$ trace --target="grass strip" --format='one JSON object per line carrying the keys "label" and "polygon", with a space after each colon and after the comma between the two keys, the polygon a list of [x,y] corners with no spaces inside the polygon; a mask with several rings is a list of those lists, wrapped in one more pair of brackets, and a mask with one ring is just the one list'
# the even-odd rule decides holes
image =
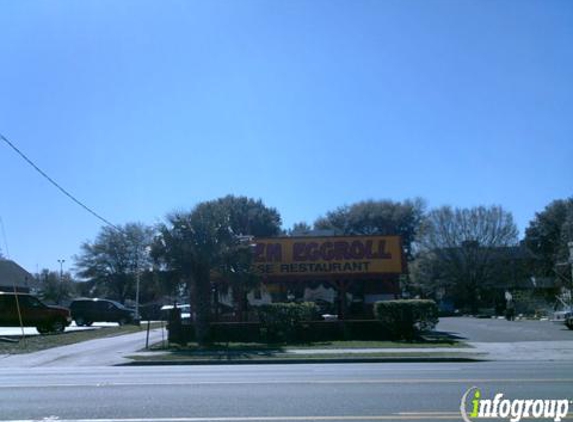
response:
{"label": "grass strip", "polygon": [[401,349],[422,348],[431,350],[433,348],[465,348],[470,346],[463,342],[459,341],[422,341],[413,342],[399,341],[335,341],[304,343],[278,344],[233,342],[225,343],[220,342],[201,347],[196,343],[191,342],[184,346],[173,344],[166,345],[163,343],[158,343],[151,346],[149,350],[156,351],[164,351],[182,353],[187,352],[191,353],[196,352],[235,352],[239,353],[252,351],[267,352],[279,352],[284,351],[289,348],[304,349],[330,349],[328,350],[345,349],[374,348],[379,349]]}
{"label": "grass strip", "polygon": [[323,362],[345,360],[384,359],[405,359],[409,360],[418,359],[471,359],[480,357],[476,354],[455,352],[422,352],[402,353],[398,352],[356,353],[342,353],[333,354],[302,354],[286,353],[264,354],[255,353],[235,354],[182,354],[176,353],[168,354],[146,355],[135,355],[127,357],[137,362],[157,362],[166,363],[170,362],[177,363],[188,362],[192,363],[197,362],[242,362],[255,361],[259,362],[264,361],[268,362],[279,361],[310,361]]}

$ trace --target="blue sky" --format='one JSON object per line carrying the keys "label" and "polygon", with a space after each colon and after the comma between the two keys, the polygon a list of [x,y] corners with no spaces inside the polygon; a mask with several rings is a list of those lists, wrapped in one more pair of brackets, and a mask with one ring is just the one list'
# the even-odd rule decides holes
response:
{"label": "blue sky", "polygon": [[[551,201],[573,195],[573,2],[566,0],[465,1],[265,0],[198,1],[71,1],[2,2],[0,17],[0,131],[49,174],[81,200],[114,223],[161,221],[166,213],[230,193],[260,198],[280,211],[286,227],[303,220],[311,223],[331,208],[365,199],[402,199],[421,196],[431,208],[447,204],[461,207],[498,204],[512,212],[520,230]],[[4,223],[10,256],[32,272],[41,267],[58,268],[57,259],[66,259],[66,269],[83,241],[94,239],[102,224],[52,187],[6,146],[0,143],[1,190],[0,215]]]}

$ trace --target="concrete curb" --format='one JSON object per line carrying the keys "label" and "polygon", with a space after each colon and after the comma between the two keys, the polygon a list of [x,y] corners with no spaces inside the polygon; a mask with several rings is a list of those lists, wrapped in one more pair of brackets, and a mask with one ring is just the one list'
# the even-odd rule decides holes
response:
{"label": "concrete curb", "polygon": [[336,364],[359,363],[459,363],[482,362],[489,360],[477,357],[390,357],[386,358],[382,357],[380,358],[322,358],[318,359],[306,358],[299,359],[295,358],[291,358],[235,360],[231,359],[227,360],[221,359],[189,360],[148,360],[134,361],[117,365],[115,366],[159,366],[182,365],[251,365],[274,364]]}

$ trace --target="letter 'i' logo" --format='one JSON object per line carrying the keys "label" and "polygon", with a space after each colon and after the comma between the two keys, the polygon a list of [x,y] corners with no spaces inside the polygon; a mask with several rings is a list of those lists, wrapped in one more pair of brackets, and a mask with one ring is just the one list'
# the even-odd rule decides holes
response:
{"label": "letter 'i' logo", "polygon": [[[461,414],[463,421],[468,422],[472,422],[471,417],[479,417],[479,404],[481,396],[480,390],[475,385],[465,392],[461,399],[460,408]],[[475,392],[471,401],[472,406],[471,413],[468,412],[467,407],[468,400],[472,392]]]}
{"label": "letter 'i' logo", "polygon": [[479,406],[479,400],[481,396],[481,393],[479,389],[477,389],[474,394],[474,400],[472,400],[473,408],[472,413],[469,415],[472,417],[476,417],[478,416]]}

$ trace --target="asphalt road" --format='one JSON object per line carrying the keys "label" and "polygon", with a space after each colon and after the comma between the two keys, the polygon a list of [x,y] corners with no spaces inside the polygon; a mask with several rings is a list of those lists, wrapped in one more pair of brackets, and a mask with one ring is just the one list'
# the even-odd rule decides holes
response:
{"label": "asphalt road", "polygon": [[499,392],[510,398],[524,398],[573,399],[573,365],[565,362],[482,362],[467,364],[373,364],[190,366],[73,368],[3,368],[0,377],[0,421],[31,420],[81,420],[85,422],[196,422],[214,420],[221,422],[242,421],[348,421],[387,420],[442,421],[460,420],[459,407],[463,393],[473,386],[480,387],[484,398]]}
{"label": "asphalt road", "polygon": [[504,319],[481,319],[470,317],[448,317],[446,318],[441,318],[436,330],[448,332],[470,341],[479,342],[494,342],[505,343],[535,341],[573,341],[573,330],[569,330],[564,324],[556,324],[549,321],[526,320],[514,321],[508,321]]}

